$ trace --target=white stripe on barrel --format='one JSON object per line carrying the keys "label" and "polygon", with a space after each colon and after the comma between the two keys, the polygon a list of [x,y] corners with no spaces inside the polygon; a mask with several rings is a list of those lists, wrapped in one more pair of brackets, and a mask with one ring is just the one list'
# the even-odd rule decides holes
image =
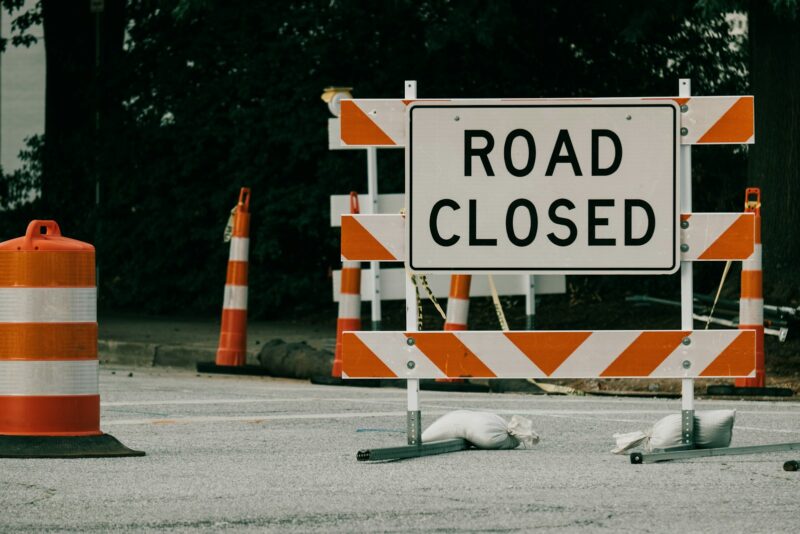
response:
{"label": "white stripe on barrel", "polygon": [[85,322],[96,322],[96,288],[55,287],[51,288],[5,287],[0,289],[0,323]]}
{"label": "white stripe on barrel", "polygon": [[248,286],[229,285],[225,285],[224,292],[223,309],[247,310]]}
{"label": "white stripe on barrel", "polygon": [[98,381],[98,360],[60,361],[28,361],[0,360],[0,396],[43,396],[66,395],[95,395],[99,394]]}

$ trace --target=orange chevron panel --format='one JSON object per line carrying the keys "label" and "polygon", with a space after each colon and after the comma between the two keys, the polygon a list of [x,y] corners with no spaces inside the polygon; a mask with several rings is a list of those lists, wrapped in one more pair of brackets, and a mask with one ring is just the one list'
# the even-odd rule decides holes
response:
{"label": "orange chevron panel", "polygon": [[590,336],[592,332],[544,332],[540,333],[532,332],[505,332],[505,336],[540,369],[549,376]]}

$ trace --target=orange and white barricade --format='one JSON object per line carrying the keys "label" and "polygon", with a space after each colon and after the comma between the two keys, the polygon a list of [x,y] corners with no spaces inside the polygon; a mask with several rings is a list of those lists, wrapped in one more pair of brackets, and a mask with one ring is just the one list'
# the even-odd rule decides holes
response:
{"label": "orange and white barricade", "polygon": [[58,224],[51,220],[34,220],[28,225],[26,236],[0,243],[0,457],[76,457],[141,456],[145,453],[128,449],[114,438],[100,431],[100,400],[98,382],[95,253],[93,245],[63,237]]}
{"label": "orange and white barricade", "polygon": [[233,227],[224,293],[220,338],[216,359],[216,365],[241,367],[245,365],[247,352],[247,311],[248,289],[248,269],[250,218],[249,204],[250,198],[250,188],[242,187],[240,193],[239,200],[233,215]]}
{"label": "orange and white barricade", "polygon": [[[335,353],[332,371],[332,376],[338,378],[342,376],[342,336],[344,331],[352,331],[361,330],[361,267],[359,261],[343,261],[341,276],[341,294],[338,314]],[[351,214],[358,214],[360,209],[357,192],[351,192],[351,201],[350,210]]]}

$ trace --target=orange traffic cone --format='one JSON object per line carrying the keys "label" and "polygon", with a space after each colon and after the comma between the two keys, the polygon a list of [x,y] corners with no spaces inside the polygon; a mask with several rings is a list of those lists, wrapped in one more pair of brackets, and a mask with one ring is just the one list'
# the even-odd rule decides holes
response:
{"label": "orange traffic cone", "polygon": [[[354,331],[361,330],[361,275],[360,262],[354,261],[344,261],[341,274],[341,283],[334,362],[331,376],[339,379],[342,375],[342,335],[344,331]],[[350,192],[350,214],[359,214],[358,196],[356,192]]]}
{"label": "orange traffic cone", "polygon": [[111,436],[100,431],[100,403],[98,376],[95,264],[95,253],[93,245],[62,237],[58,223],[50,220],[34,220],[28,225],[26,236],[0,243],[0,388],[0,457],[35,458],[143,456],[144,452],[131,450]]}
{"label": "orange traffic cone", "polygon": [[249,205],[250,197],[250,188],[242,187],[239,198],[233,218],[233,229],[224,295],[220,339],[216,357],[216,366],[244,366],[246,361],[248,276],[249,235],[250,219]]}
{"label": "orange traffic cone", "polygon": [[756,331],[756,376],[752,378],[735,379],[735,387],[760,388],[765,388],[764,330],[764,313],[762,265],[761,222],[760,209],[761,205],[759,188],[747,188],[745,196],[745,212],[751,212],[755,214],[755,244],[753,254],[746,260],[742,261],[739,325],[739,329],[752,329]]}
{"label": "orange traffic cone", "polygon": [[[469,297],[471,282],[471,275],[460,275],[456,274],[451,276],[451,285],[447,303],[446,316],[444,327],[444,331],[451,331],[468,330],[467,326],[469,311]],[[436,382],[451,383],[464,383],[464,379],[437,379]]]}

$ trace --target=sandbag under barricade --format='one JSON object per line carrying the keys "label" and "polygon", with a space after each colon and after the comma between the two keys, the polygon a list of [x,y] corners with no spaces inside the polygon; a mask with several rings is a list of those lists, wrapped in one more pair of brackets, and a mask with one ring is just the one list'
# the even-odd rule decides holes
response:
{"label": "sandbag under barricade", "polygon": [[[661,419],[654,424],[652,428],[644,432],[640,431],[613,435],[617,445],[611,452],[615,454],[621,454],[640,446],[647,452],[675,447],[682,445],[682,414],[672,414]],[[695,412],[694,428],[694,439],[695,447],[703,449],[712,448],[721,448],[730,446],[735,418],[736,410],[713,410]]]}
{"label": "sandbag under barricade", "polygon": [[539,436],[532,430],[532,421],[526,418],[514,415],[509,422],[497,414],[464,410],[457,410],[444,415],[432,423],[422,434],[421,438],[423,443],[460,438],[466,440],[479,449],[514,449],[521,445],[525,448],[530,448],[539,442]]}

